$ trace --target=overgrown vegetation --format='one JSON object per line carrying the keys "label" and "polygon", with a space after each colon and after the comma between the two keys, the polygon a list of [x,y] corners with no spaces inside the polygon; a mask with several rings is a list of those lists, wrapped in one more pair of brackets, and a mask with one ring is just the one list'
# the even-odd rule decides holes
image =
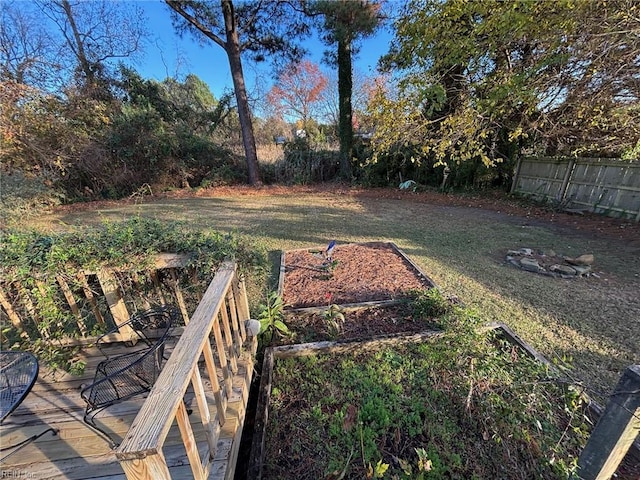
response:
{"label": "overgrown vegetation", "polygon": [[[0,285],[13,311],[23,318],[22,331],[11,324],[3,307],[2,314],[2,344],[33,351],[38,354],[41,360],[53,367],[74,368],[68,363],[75,352],[61,347],[58,341],[64,337],[78,337],[85,332],[92,336],[103,332],[110,326],[98,321],[95,312],[82,293],[86,288],[93,288],[99,298],[100,287],[92,273],[107,268],[114,272],[131,311],[144,307],[145,302],[160,302],[154,292],[161,282],[174,283],[180,279],[155,273],[153,278],[155,255],[162,253],[186,254],[187,261],[182,290],[190,309],[194,309],[216,268],[226,259],[233,259],[238,263],[240,271],[252,281],[262,283],[266,272],[266,255],[260,247],[244,236],[192,229],[184,222],[152,220],[136,217],[122,222],[105,222],[98,228],[81,228],[63,233],[44,233],[37,231],[3,231],[0,240]],[[77,304],[86,332],[78,331],[78,315],[71,310],[64,289],[76,293]],[[103,316],[109,320],[110,314],[106,304],[100,306]],[[86,272],[86,281],[79,277],[79,272]]]}
{"label": "overgrown vegetation", "polygon": [[0,82],[0,96],[7,107],[3,112],[2,152],[3,176],[17,171],[34,176],[44,176],[64,197],[67,202],[85,199],[118,198],[130,195],[148,184],[156,191],[171,188],[221,183],[238,183],[244,179],[243,167],[231,153],[228,142],[222,140],[227,134],[213,134],[222,129],[229,109],[228,98],[216,100],[202,81],[190,74],[182,83],[171,79],[160,82],[142,79],[135,71],[123,69],[110,98],[96,99],[71,92],[65,99],[53,97],[29,87],[9,82]]}
{"label": "overgrown vegetation", "polygon": [[448,329],[444,336],[422,343],[391,347],[369,347],[346,354],[316,354],[276,359],[266,435],[265,476],[269,478],[353,478],[424,479],[469,478],[555,479],[566,478],[576,470],[576,459],[588,436],[590,425],[585,416],[586,405],[581,392],[497,334],[477,333],[480,317],[460,307],[455,307],[442,318]]}

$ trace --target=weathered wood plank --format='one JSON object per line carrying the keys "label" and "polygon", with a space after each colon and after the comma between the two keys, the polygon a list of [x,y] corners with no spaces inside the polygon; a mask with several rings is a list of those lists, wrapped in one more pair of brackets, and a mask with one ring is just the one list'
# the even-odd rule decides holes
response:
{"label": "weathered wood plank", "polygon": [[218,420],[218,415],[225,415],[226,412],[222,411],[218,411],[215,417],[212,419],[202,379],[198,369],[194,369],[192,380],[192,385],[201,420],[206,436],[209,447],[210,456],[216,455],[215,454],[217,442],[220,432],[220,428],[221,424]]}
{"label": "weathered wood plank", "polygon": [[13,327],[20,332],[20,336],[24,338],[29,338],[29,337],[19,316],[15,311],[4,290],[3,286],[0,285],[0,304],[7,314],[11,322]]}
{"label": "weathered wood plank", "polygon": [[116,452],[118,458],[125,463],[136,458],[142,451],[151,454],[158,453],[175,415],[182,395],[191,379],[192,368],[197,362],[209,337],[210,332],[220,309],[222,300],[235,274],[235,264],[226,261],[216,273],[171,356],[142,408],[131,429]]}
{"label": "weathered wood plank", "polygon": [[[227,295],[227,300],[220,311],[220,316],[226,349],[226,352],[229,358],[229,362],[231,367],[231,371],[233,374],[237,374],[237,357],[241,344],[237,344],[232,336],[227,307],[232,308],[232,313],[235,308],[235,304],[231,305],[229,298],[230,295]],[[237,350],[234,346],[234,344],[238,346]]]}
{"label": "weathered wood plank", "polygon": [[31,318],[37,330],[42,337],[49,339],[50,335],[48,329],[39,322],[38,316],[34,305],[31,299],[29,292],[27,288],[23,286],[21,282],[15,282],[15,285],[18,291],[20,299],[26,310],[28,314]]}
{"label": "weathered wood plank", "polygon": [[[116,279],[113,273],[106,269],[95,272],[109,306],[115,324],[118,325],[125,323],[130,317],[130,316],[120,292]],[[130,325],[124,325],[120,330],[121,334],[129,339],[138,338]]]}
{"label": "weathered wood plank", "polygon": [[[242,302],[236,302],[234,297],[238,289],[236,288],[229,292],[227,302],[230,312],[230,322],[233,338],[233,343],[235,346],[234,351],[235,355],[239,355],[244,341],[240,330],[238,309],[241,310],[240,303]],[[235,281],[233,285],[236,285]]]}
{"label": "weathered wood plank", "polygon": [[126,462],[121,462],[121,466],[129,480],[171,480],[171,475],[168,468],[167,461],[162,452],[162,450],[138,459],[132,459]]}
{"label": "weathered wood plank", "polygon": [[230,372],[227,356],[225,352],[225,346],[222,337],[220,326],[220,315],[218,314],[213,322],[212,329],[214,335],[216,346],[216,352],[221,365],[221,369],[223,378],[223,383],[227,396],[230,396],[232,392],[231,380],[232,376]]}
{"label": "weathered wood plank", "polygon": [[246,342],[247,337],[244,324],[246,320],[250,319],[250,312],[245,282],[243,276],[237,276],[237,282],[234,282],[233,287],[234,295],[237,306],[238,320],[241,337],[243,342]]}
{"label": "weathered wood plank", "polygon": [[197,445],[186,408],[183,403],[180,403],[177,410],[176,419],[187,454],[193,475],[195,480],[204,480],[205,475]]}
{"label": "weathered wood plank", "polygon": [[179,278],[174,267],[170,271],[170,277],[171,285],[184,321],[185,325],[189,322],[189,317],[188,312],[182,291],[179,285]]}
{"label": "weathered wood plank", "polygon": [[204,346],[203,353],[205,360],[205,364],[208,374],[210,382],[211,381],[216,407],[219,414],[219,421],[221,425],[224,425],[226,416],[225,415],[227,404],[227,396],[223,392],[220,386],[219,378],[212,349],[210,343],[206,342]]}
{"label": "weathered wood plank", "polygon": [[87,334],[87,329],[83,317],[77,304],[74,295],[65,279],[62,275],[58,275],[56,279],[74,316],[76,317],[76,322],[81,335],[84,338]]}
{"label": "weathered wood plank", "polygon": [[149,274],[153,284],[155,293],[159,300],[162,305],[166,305],[166,301],[161,287],[161,282],[160,282],[157,269],[149,271]]}
{"label": "weathered wood plank", "polygon": [[98,323],[104,324],[105,321],[100,310],[96,299],[93,291],[90,287],[86,276],[84,272],[81,271],[77,273],[77,277],[82,287],[84,294],[88,301],[91,309]]}
{"label": "weathered wood plank", "polygon": [[[187,266],[191,257],[187,254],[167,253],[161,253],[154,256],[153,263],[150,267],[155,269],[176,268],[182,268]],[[112,268],[111,271],[115,272],[128,271],[132,270],[131,266],[127,266],[120,268]],[[101,269],[96,271],[89,269],[82,270],[85,275],[96,275]]]}

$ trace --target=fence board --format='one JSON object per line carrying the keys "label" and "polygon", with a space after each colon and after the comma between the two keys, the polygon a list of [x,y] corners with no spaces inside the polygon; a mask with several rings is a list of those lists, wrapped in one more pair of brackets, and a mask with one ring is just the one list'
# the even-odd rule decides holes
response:
{"label": "fence board", "polygon": [[633,219],[640,222],[640,163],[611,159],[591,159],[587,158],[569,159],[544,157],[538,158],[521,158],[514,174],[512,193],[520,193],[541,201],[550,201],[563,208],[581,208],[592,212]]}

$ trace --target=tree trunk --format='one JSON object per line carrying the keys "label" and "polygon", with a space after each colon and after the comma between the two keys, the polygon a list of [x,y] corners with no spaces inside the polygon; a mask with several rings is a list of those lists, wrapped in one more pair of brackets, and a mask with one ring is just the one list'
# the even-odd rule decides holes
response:
{"label": "tree trunk", "polygon": [[221,0],[221,4],[225,22],[226,40],[226,52],[228,56],[235,92],[239,118],[248,171],[248,181],[250,185],[260,185],[260,180],[258,166],[256,145],[252,122],[242,67],[238,34],[236,27],[234,10],[232,0]]}
{"label": "tree trunk", "polygon": [[338,41],[338,54],[337,58],[338,66],[339,115],[339,123],[338,128],[339,132],[340,152],[340,174],[343,179],[350,181],[352,176],[351,161],[353,154],[353,140],[352,107],[351,99],[352,93],[352,71],[351,42],[347,39],[340,38]]}
{"label": "tree trunk", "polygon": [[65,36],[77,58],[80,70],[82,71],[85,77],[85,81],[88,86],[93,87],[95,83],[95,78],[92,66],[87,57],[84,48],[84,44],[79,32],[75,19],[73,15],[72,8],[68,0],[62,0],[60,4],[61,8],[62,8],[71,28],[73,36],[73,42],[65,33]]}

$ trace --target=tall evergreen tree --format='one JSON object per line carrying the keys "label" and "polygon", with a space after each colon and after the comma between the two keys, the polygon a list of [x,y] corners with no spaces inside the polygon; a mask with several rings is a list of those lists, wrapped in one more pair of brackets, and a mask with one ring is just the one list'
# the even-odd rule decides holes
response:
{"label": "tall evergreen tree", "polygon": [[341,1],[325,0],[316,0],[309,3],[309,13],[313,16],[319,16],[322,20],[321,24],[322,38],[326,45],[336,47],[335,51],[328,54],[329,61],[337,65],[338,74],[339,114],[338,130],[340,145],[340,170],[342,178],[350,180],[352,175],[351,163],[353,155],[353,116],[352,101],[353,83],[352,58],[358,51],[356,43],[358,39],[372,35],[375,31],[380,21],[380,2],[368,0],[345,0]]}

